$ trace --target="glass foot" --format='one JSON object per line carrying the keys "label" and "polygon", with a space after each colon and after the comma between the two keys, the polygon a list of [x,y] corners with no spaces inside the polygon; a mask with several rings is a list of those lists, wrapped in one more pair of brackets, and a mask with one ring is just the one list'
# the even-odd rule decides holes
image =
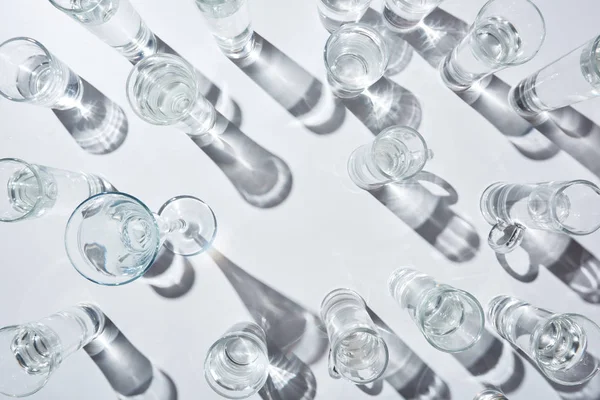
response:
{"label": "glass foot", "polygon": [[169,221],[183,221],[185,224],[183,229],[173,231],[168,234],[164,246],[174,253],[185,256],[189,256],[198,254],[208,249],[214,240],[217,229],[217,225],[216,218],[211,208],[200,199],[190,196],[178,196],[167,201],[161,208],[157,214]]}

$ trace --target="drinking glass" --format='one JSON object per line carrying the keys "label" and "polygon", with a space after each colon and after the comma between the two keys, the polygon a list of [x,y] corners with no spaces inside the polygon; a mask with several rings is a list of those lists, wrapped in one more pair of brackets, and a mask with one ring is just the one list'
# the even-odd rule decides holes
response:
{"label": "drinking glass", "polygon": [[440,65],[441,76],[446,85],[454,91],[460,91],[468,89],[475,83],[488,75],[501,70],[507,67],[520,65],[532,59],[538,52],[545,38],[545,23],[542,15],[536,5],[529,0],[490,0],[481,10],[466,36],[461,41],[446,57]]}
{"label": "drinking glass", "polygon": [[324,27],[331,33],[337,29],[342,25],[347,23],[358,22],[365,13],[373,0],[317,0],[319,16]]}
{"label": "drinking glass", "polygon": [[37,321],[21,325],[9,326],[0,329],[0,393],[13,397],[24,397],[34,394],[44,387],[52,374],[66,358],[89,343],[102,332],[104,324],[104,315],[95,305],[83,303]]}
{"label": "drinking glass", "polygon": [[475,396],[476,397],[472,400],[508,400],[508,398],[504,396],[505,395],[501,392],[494,389],[487,389]]}
{"label": "drinking glass", "polygon": [[591,182],[583,180],[551,182],[532,184],[509,184],[500,182],[491,185],[484,192],[480,201],[480,208],[483,216],[487,222],[493,226],[487,242],[498,253],[507,253],[515,249],[522,242],[526,228],[576,235],[588,235],[600,229],[600,188]]}
{"label": "drinking glass", "polygon": [[429,150],[423,137],[415,130],[409,127],[393,126],[380,132],[373,142],[359,147],[350,155],[347,168],[350,177],[356,185],[367,190],[374,189],[389,183],[405,180],[413,176],[422,170],[428,160],[433,157],[433,152]]}
{"label": "drinking glass", "polygon": [[68,256],[75,269],[88,280],[101,285],[114,286],[130,283],[143,275],[153,263],[163,243],[171,252],[186,256],[195,255],[207,249],[214,239],[217,226],[215,217],[209,206],[199,199],[189,196],[178,196],[167,201],[156,214],[150,211],[146,205],[134,197],[124,193],[115,192],[96,195],[81,203],[71,216],[67,224],[65,235],[65,245]]}
{"label": "drinking glass", "polygon": [[205,379],[213,390],[220,395],[229,399],[241,399],[249,397],[258,392],[265,384],[269,375],[269,358],[267,349],[266,336],[262,328],[255,323],[245,322],[234,325],[218,340],[209,349],[204,365]]}
{"label": "drinking glass", "polygon": [[520,115],[526,117],[531,117],[543,112],[554,110],[596,97],[600,94],[600,36],[598,36],[564,56],[526,78],[512,88],[509,94],[509,102]]}
{"label": "drinking glass", "polygon": [[0,198],[0,222],[14,222],[41,216],[53,210],[71,210],[83,200],[99,193],[115,190],[113,186],[101,177],[81,172],[74,172],[47,167],[42,165],[30,164],[25,161],[14,158],[2,158],[0,162],[0,184],[4,189],[4,196]]}
{"label": "drinking glass", "polygon": [[422,20],[445,0],[386,0],[383,12],[384,19],[389,28],[395,31],[402,32],[406,32],[415,29]]}
{"label": "drinking glass", "polygon": [[22,37],[15,37],[0,44],[0,94],[9,100],[17,102],[28,103],[59,110],[70,109],[79,105],[83,94],[82,79],[66,65],[53,55],[40,43],[32,38]]}
{"label": "drinking glass", "polygon": [[155,36],[146,25],[128,0],[49,0],[52,5],[75,20],[80,23],[95,35],[112,47],[133,63],[138,62],[146,56],[157,53],[157,41]]}
{"label": "drinking glass", "polygon": [[326,42],[324,54],[325,66],[327,71],[328,81],[335,95],[342,98],[351,98],[359,95],[383,76],[387,67],[389,56],[385,40],[376,30],[363,23],[349,23],[342,26],[333,33]]}
{"label": "drinking glass", "polygon": [[588,381],[596,375],[600,369],[598,346],[600,339],[600,327],[595,323],[582,315],[569,313],[565,314],[559,314],[537,307],[513,297],[502,295],[494,298],[489,302],[488,317],[493,326],[502,337],[521,350],[532,359],[544,375],[554,382],[568,386],[581,384]]}
{"label": "drinking glass", "polygon": [[475,297],[468,293],[448,285],[436,282],[432,277],[409,268],[401,268],[393,272],[388,281],[389,292],[400,305],[407,310],[429,343],[438,350],[450,353],[462,352],[472,347],[480,339],[484,329],[485,315],[482,307]]}
{"label": "drinking glass", "polygon": [[342,377],[357,384],[364,384],[375,381],[385,372],[389,359],[388,346],[378,332],[376,326],[368,314],[365,301],[358,293],[348,289],[336,289],[329,293],[324,299],[321,305],[321,316],[326,327],[330,343],[329,362],[329,371],[331,376],[336,379]]}

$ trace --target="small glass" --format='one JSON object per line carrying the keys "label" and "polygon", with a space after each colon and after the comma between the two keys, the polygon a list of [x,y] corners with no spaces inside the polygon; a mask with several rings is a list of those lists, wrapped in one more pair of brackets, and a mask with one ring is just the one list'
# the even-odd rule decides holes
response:
{"label": "small glass", "polygon": [[16,326],[8,326],[0,329],[0,386],[0,393],[13,397],[24,397],[32,395],[44,387],[52,374],[66,358],[89,343],[102,332],[104,324],[104,314],[94,305],[83,303],[37,321]]}
{"label": "small glass", "polygon": [[196,4],[204,16],[210,31],[217,43],[219,47],[228,58],[237,59],[243,58],[249,55],[255,47],[256,42],[251,24],[247,0],[196,0]]}
{"label": "small glass", "polygon": [[134,64],[145,57],[157,53],[157,39],[128,0],[49,0],[52,5],[81,24],[102,40],[115,49]]}
{"label": "small glass", "polygon": [[597,374],[600,369],[598,346],[600,342],[600,327],[595,323],[582,315],[569,313],[565,314],[557,314],[547,310],[535,307],[530,304],[513,297],[502,295],[494,298],[489,302],[488,316],[493,326],[502,337],[521,350],[532,359],[544,375],[552,381],[562,385],[570,386],[577,385],[587,382]]}
{"label": "small glass", "polygon": [[217,341],[209,349],[204,365],[205,379],[213,390],[220,395],[229,399],[241,399],[249,397],[258,392],[265,384],[269,375],[269,357],[267,349],[266,336],[261,327],[254,323],[247,322],[234,325]]}
{"label": "small glass", "polygon": [[71,210],[82,201],[96,194],[113,190],[115,189],[110,183],[98,176],[81,172],[74,172],[28,163],[22,160],[13,158],[2,158],[0,162],[0,184],[4,189],[5,196],[0,197],[0,222],[15,222],[42,216],[53,210]]}
{"label": "small glass", "polygon": [[576,235],[588,235],[600,229],[600,188],[589,181],[581,180],[552,182],[533,184],[510,184],[499,182],[488,187],[484,192],[480,201],[480,208],[483,216],[487,222],[493,226],[488,239],[490,246],[498,253],[507,253],[515,249],[522,242],[526,228]]}
{"label": "small glass", "polygon": [[526,78],[512,88],[509,94],[509,102],[522,117],[532,117],[544,112],[554,110],[571,105],[596,97],[600,95],[600,36],[598,36],[564,56]]}
{"label": "small glass", "polygon": [[386,0],[383,12],[383,16],[387,25],[391,30],[399,32],[406,32],[417,28],[420,22],[445,0]]}
{"label": "small glass", "polygon": [[372,0],[317,0],[318,10],[321,21],[325,28],[331,33],[337,29],[343,24],[357,22],[361,19],[371,4]]}
{"label": "small glass", "polygon": [[66,251],[72,264],[79,273],[87,279],[98,284],[112,286],[127,284],[142,276],[150,268],[163,244],[171,251],[179,255],[189,256],[201,253],[211,245],[216,233],[217,223],[211,208],[201,200],[190,196],[178,196],[166,202],[155,215],[139,200],[127,194],[115,192],[96,195],[83,202],[73,213],[68,221],[65,236]]}
{"label": "small glass", "polygon": [[376,326],[368,314],[365,301],[358,293],[348,289],[336,289],[328,294],[324,299],[321,305],[321,317],[326,327],[330,343],[329,362],[329,372],[333,378],[338,379],[342,377],[357,384],[364,384],[372,382],[381,377],[386,370],[389,360],[389,356],[387,344],[380,335]]}
{"label": "small glass", "polygon": [[351,98],[359,95],[376,82],[384,75],[389,59],[389,55],[385,39],[374,29],[363,23],[350,23],[344,25],[335,31],[326,42],[324,54],[325,66],[327,71],[328,81],[334,94],[342,98]]}
{"label": "small glass", "polygon": [[448,285],[438,283],[429,276],[409,268],[400,268],[391,275],[388,281],[389,292],[400,305],[407,310],[429,343],[435,348],[441,351],[451,353],[461,352],[473,347],[481,337],[484,329],[485,319],[485,314],[482,307],[475,297],[468,293]]}
{"label": "small glass", "polygon": [[79,105],[83,94],[81,78],[76,74],[65,64],[48,51],[42,44],[33,39],[25,37],[15,37],[0,44],[0,94],[9,100],[17,102],[28,103],[59,110],[70,109]]}
{"label": "small glass", "polygon": [[508,400],[508,398],[501,392],[494,389],[487,389],[477,394],[473,400]]}
{"label": "small glass", "polygon": [[423,137],[415,130],[409,127],[393,126],[382,131],[371,144],[361,146],[350,155],[347,168],[350,177],[356,185],[366,190],[371,190],[392,182],[397,182],[408,179],[422,170],[428,160],[433,157],[433,152],[429,150]]}
{"label": "small glass", "polygon": [[468,89],[475,83],[488,75],[499,71],[507,67],[520,65],[530,60],[536,55],[545,39],[545,22],[542,15],[536,5],[529,0],[490,0],[481,10],[466,36],[461,41],[446,57],[440,65],[441,76],[446,85],[454,91],[462,91]]}

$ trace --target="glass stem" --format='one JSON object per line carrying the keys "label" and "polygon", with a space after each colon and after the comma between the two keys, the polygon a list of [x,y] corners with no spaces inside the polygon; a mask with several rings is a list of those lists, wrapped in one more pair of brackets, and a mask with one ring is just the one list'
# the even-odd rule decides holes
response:
{"label": "glass stem", "polygon": [[170,233],[174,232],[183,231],[187,229],[187,223],[181,219],[171,220],[165,217],[163,217],[155,213],[153,213],[158,225],[160,234],[160,241],[162,245],[167,238]]}

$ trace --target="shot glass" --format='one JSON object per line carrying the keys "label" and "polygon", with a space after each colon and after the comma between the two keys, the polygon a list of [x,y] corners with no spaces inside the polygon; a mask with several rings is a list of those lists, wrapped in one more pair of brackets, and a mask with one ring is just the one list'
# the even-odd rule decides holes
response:
{"label": "shot glass", "polygon": [[333,378],[338,379],[342,377],[357,384],[366,384],[374,381],[383,375],[388,364],[389,356],[387,345],[377,330],[376,326],[370,317],[366,309],[366,303],[358,293],[348,289],[336,289],[328,294],[324,299],[321,305],[321,316],[326,327],[330,343],[329,362],[329,372]]}
{"label": "shot glass", "polygon": [[477,394],[473,400],[508,400],[507,396],[506,398],[503,393],[494,389],[487,389]]}
{"label": "shot glass", "polygon": [[366,190],[371,190],[392,182],[397,182],[408,179],[422,170],[428,160],[433,157],[433,152],[429,150],[423,137],[415,130],[409,127],[394,126],[381,131],[372,143],[359,147],[350,155],[347,168],[350,177],[356,185]]}
{"label": "shot glass", "polygon": [[103,331],[105,317],[102,312],[94,305],[83,303],[37,321],[21,325],[9,326],[0,329],[0,386],[0,393],[13,397],[24,397],[32,395],[42,389],[56,370],[66,358],[92,341]]}
{"label": "shot glass", "polygon": [[544,112],[554,110],[571,105],[596,97],[600,95],[600,60],[597,55],[600,48],[600,35],[526,78],[512,88],[509,94],[509,102],[522,117],[532,117]]}
{"label": "shot glass", "polygon": [[600,188],[589,181],[581,180],[560,182],[552,182],[532,184],[518,184],[496,183],[488,187],[484,192],[480,201],[480,207],[483,217],[493,227],[488,238],[489,245],[498,253],[508,253],[521,244],[526,228],[576,235],[588,235],[600,229]]}
{"label": "shot glass", "polygon": [[400,268],[391,275],[388,281],[389,294],[404,308],[408,310],[409,314],[430,344],[435,348],[443,352],[454,353],[465,351],[475,345],[483,333],[485,320],[485,315],[482,307],[475,297],[464,291],[437,282],[429,276],[409,268]]}
{"label": "shot glass", "polygon": [[359,23],[350,23],[342,26],[334,32],[326,42],[324,54],[325,66],[327,71],[328,81],[334,94],[342,98],[350,98],[358,96],[383,76],[387,67],[389,56],[385,40],[377,31],[365,24]]}
{"label": "shot glass", "polygon": [[466,36],[462,40],[441,63],[440,68],[441,77],[445,84],[454,91],[462,91],[468,89],[475,83],[487,76],[508,67],[520,65],[532,59],[538,52],[545,39],[545,22],[542,15],[536,5],[531,0],[491,0],[482,8]]}
{"label": "shot glass", "polygon": [[269,375],[269,358],[267,349],[266,336],[262,328],[256,324],[247,322],[248,323],[239,323],[230,328],[224,335],[211,346],[205,359],[204,368],[205,379],[213,390],[223,397],[230,399],[244,399],[257,393],[265,384]]}
{"label": "shot glass", "polygon": [[73,213],[68,221],[65,233],[65,245],[68,256],[75,269],[85,278],[100,285],[115,286],[129,283],[144,275],[157,257],[161,245],[165,245],[170,251],[180,255],[189,256],[201,253],[211,245],[216,233],[217,224],[214,214],[208,205],[195,197],[187,196],[178,196],[166,202],[155,215],[139,200],[127,194],[115,192],[96,195],[83,202]]}
{"label": "shot glass", "polygon": [[113,186],[101,177],[81,172],[74,172],[28,163],[22,160],[13,158],[2,158],[0,162],[0,183],[4,188],[4,196],[0,196],[0,222],[15,222],[27,219],[39,217],[48,213],[52,210],[71,210],[82,201],[96,194],[114,190]]}
{"label": "shot glass", "polygon": [[373,0],[317,0],[317,5],[320,18],[323,25],[330,33],[336,30],[342,25],[347,23],[358,22],[365,13]]}
{"label": "shot glass", "polygon": [[445,0],[386,0],[383,12],[384,21],[391,30],[399,32],[406,32],[415,29],[422,20]]}
{"label": "shot glass", "polygon": [[10,100],[17,102],[34,104],[40,106],[60,110],[66,110],[78,106],[83,94],[83,85],[80,77],[76,74],[65,64],[48,51],[42,44],[32,38],[22,37],[15,37],[0,44],[0,95]]}
{"label": "shot glass", "polygon": [[502,295],[494,298],[489,302],[488,316],[492,325],[501,336],[529,356],[548,379],[559,384],[567,386],[578,385],[588,381],[594,377],[600,369],[600,364],[598,356],[600,337],[600,327],[595,323],[582,315],[569,313],[565,314],[559,314],[537,307],[513,297]]}

